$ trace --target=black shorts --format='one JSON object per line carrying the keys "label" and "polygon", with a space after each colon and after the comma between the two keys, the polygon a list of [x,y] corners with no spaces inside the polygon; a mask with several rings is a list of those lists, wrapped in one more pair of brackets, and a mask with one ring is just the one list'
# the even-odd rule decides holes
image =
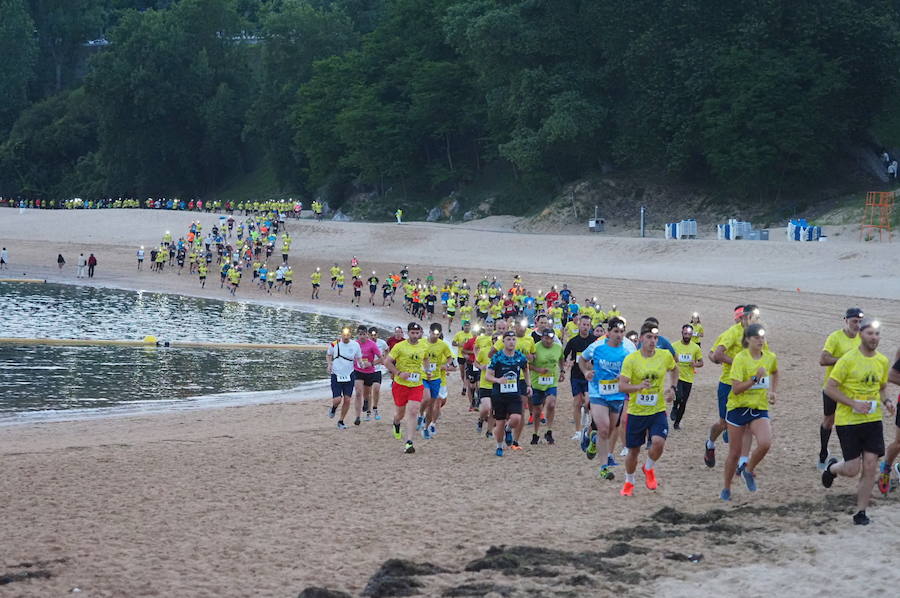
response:
{"label": "black shorts", "polygon": [[896,427],[900,428],[900,399],[898,399],[898,400],[895,411],[895,423]]}
{"label": "black shorts", "polygon": [[355,376],[356,380],[361,380],[366,387],[370,387],[374,384],[380,384],[382,381],[382,373],[378,371],[370,373],[366,373],[355,371]]}
{"label": "black shorts", "polygon": [[474,383],[480,381],[482,373],[481,370],[476,370],[472,364],[468,363],[466,366],[466,377],[469,382]]}
{"label": "black shorts", "polygon": [[488,388],[479,388],[478,391],[478,398],[481,399],[487,398],[491,398],[492,394],[492,389]]}
{"label": "black shorts", "polygon": [[523,407],[521,398],[517,395],[507,394],[491,394],[492,415],[497,420],[506,420],[511,414],[522,414]]}
{"label": "black shorts", "polygon": [[823,402],[823,414],[826,416],[831,416],[835,415],[837,403],[829,397],[823,390],[822,394]]}
{"label": "black shorts", "polygon": [[463,357],[457,357],[457,361],[458,365],[463,365],[466,363],[467,359]]}
{"label": "black shorts", "polygon": [[844,461],[848,461],[858,458],[865,452],[875,454],[879,457],[883,456],[885,452],[882,421],[874,421],[854,425],[836,426],[838,436]]}
{"label": "black shorts", "polygon": [[433,314],[434,312],[434,305],[432,304],[428,304],[426,307],[428,313]]}
{"label": "black shorts", "polygon": [[361,291],[358,289],[354,289],[354,296],[359,296],[361,295]]}
{"label": "black shorts", "polygon": [[377,287],[375,286],[369,285],[370,294],[375,294],[377,290]]}

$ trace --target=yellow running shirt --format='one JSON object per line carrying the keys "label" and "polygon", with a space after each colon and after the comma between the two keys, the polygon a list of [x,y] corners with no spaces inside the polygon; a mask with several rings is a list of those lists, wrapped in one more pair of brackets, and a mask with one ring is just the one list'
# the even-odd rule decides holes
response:
{"label": "yellow running shirt", "polygon": [[467,340],[471,339],[475,334],[461,330],[454,335],[453,340],[455,344],[456,353],[458,358],[463,358],[464,356],[462,350],[464,345]]}
{"label": "yellow running shirt", "polygon": [[739,395],[735,395],[733,391],[729,393],[726,407],[727,411],[740,408],[748,408],[756,410],[769,410],[768,393],[771,387],[770,375],[778,370],[777,360],[774,353],[764,350],[759,360],[754,360],[749,350],[745,349],[735,356],[731,369],[731,385],[736,380],[745,382],[756,376],[759,368],[763,367],[767,374],[749,389]]}
{"label": "yellow running shirt", "polygon": [[402,386],[413,387],[421,386],[425,373],[422,365],[426,355],[426,341],[420,340],[414,345],[410,344],[406,339],[394,345],[389,354],[396,364],[398,372],[406,372],[411,374],[411,380],[406,380],[398,376],[394,377],[393,382]]}
{"label": "yellow running shirt", "polygon": [[628,378],[631,384],[639,384],[648,378],[653,386],[630,394],[628,408],[628,415],[646,416],[665,411],[664,391],[666,380],[666,373],[677,367],[670,351],[656,349],[651,357],[645,358],[639,350],[626,356],[623,362],[620,374],[623,377]]}
{"label": "yellow running shirt", "polygon": [[676,355],[676,359],[679,369],[679,379],[688,383],[694,383],[694,373],[693,362],[699,360],[702,356],[702,352],[699,346],[692,341],[686,344],[682,340],[672,343]]}
{"label": "yellow running shirt", "polygon": [[453,356],[449,345],[443,339],[439,339],[434,343],[430,343],[428,340],[420,341],[420,344],[424,342],[426,349],[425,355],[429,362],[424,368],[427,380],[441,380],[443,384],[446,380],[446,372],[442,367]]}
{"label": "yellow running shirt", "polygon": [[882,407],[880,399],[880,389],[887,384],[889,366],[889,362],[886,356],[878,352],[872,357],[865,357],[857,347],[843,355],[834,366],[831,372],[830,377],[838,382],[840,390],[848,397],[855,400],[874,401],[874,409],[869,413],[863,414],[855,413],[850,406],[838,403],[834,421],[837,426],[853,425],[882,420]]}
{"label": "yellow running shirt", "polygon": [[[830,334],[827,338],[822,351],[827,352],[836,359],[840,359],[842,356],[850,351],[859,347],[861,343],[861,338],[859,334],[850,339],[845,333],[843,329],[839,329]],[[834,366],[826,366],[823,388],[825,387],[832,371]]]}

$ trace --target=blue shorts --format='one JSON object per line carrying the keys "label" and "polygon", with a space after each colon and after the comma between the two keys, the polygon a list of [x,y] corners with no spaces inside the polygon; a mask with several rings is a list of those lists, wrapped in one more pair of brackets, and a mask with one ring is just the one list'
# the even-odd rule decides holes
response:
{"label": "blue shorts", "polygon": [[570,378],[570,382],[571,390],[573,396],[580,394],[586,394],[588,391],[588,380],[581,378]]}
{"label": "blue shorts", "polygon": [[350,397],[353,393],[356,375],[355,372],[350,375],[350,380],[346,382],[338,382],[335,374],[331,374],[331,380],[332,398],[339,398],[343,396]]}
{"label": "blue shorts", "polygon": [[600,397],[590,397],[590,405],[600,405],[607,406],[610,412],[615,413],[622,413],[624,406],[624,399],[618,400],[611,400]]}
{"label": "blue shorts", "polygon": [[552,396],[555,398],[557,395],[557,387],[551,387],[545,390],[532,389],[532,395],[530,399],[530,403],[535,406],[539,406],[543,404],[547,397]]}
{"label": "blue shorts", "polygon": [[719,418],[724,420],[726,418],[727,410],[727,400],[732,388],[731,386],[720,381],[717,390],[718,408]]}
{"label": "blue shorts", "polygon": [[438,398],[440,394],[441,382],[440,378],[435,380],[423,380],[423,384],[429,393],[429,397],[433,399]]}
{"label": "blue shorts", "polygon": [[768,410],[757,410],[744,407],[728,410],[725,420],[728,424],[739,427],[744,426],[758,419],[768,419]]}
{"label": "blue shorts", "polygon": [[626,437],[625,444],[627,448],[639,448],[646,444],[648,437],[658,436],[666,439],[668,432],[668,421],[665,410],[651,415],[639,415],[629,414],[626,425]]}

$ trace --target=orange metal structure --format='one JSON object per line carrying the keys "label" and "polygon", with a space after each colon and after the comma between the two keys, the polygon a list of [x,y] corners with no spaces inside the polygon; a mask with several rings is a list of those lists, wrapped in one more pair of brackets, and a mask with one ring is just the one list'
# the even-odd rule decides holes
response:
{"label": "orange metal structure", "polygon": [[874,230],[878,230],[878,241],[882,240],[885,232],[889,243],[892,239],[892,227],[891,223],[895,192],[885,192],[876,191],[867,193],[860,235],[861,240],[867,240],[874,239]]}

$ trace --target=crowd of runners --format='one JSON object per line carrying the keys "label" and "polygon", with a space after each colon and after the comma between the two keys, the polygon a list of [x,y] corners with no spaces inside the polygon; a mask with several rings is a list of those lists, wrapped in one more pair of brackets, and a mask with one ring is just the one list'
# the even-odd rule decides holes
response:
{"label": "crowd of runners", "polygon": [[[530,430],[530,444],[556,444],[557,397],[560,387],[568,382],[574,400],[571,415],[572,437],[588,460],[599,458],[598,478],[613,481],[618,458],[624,457],[624,478],[619,494],[632,497],[636,489],[638,460],[645,488],[655,490],[660,482],[655,467],[664,454],[670,426],[679,430],[686,413],[696,372],[708,362],[721,367],[717,392],[717,412],[710,423],[707,439],[697,456],[709,468],[717,467],[717,441],[727,442],[720,499],[731,501],[734,480],[741,480],[748,492],[757,492],[757,470],[773,444],[770,406],[777,402],[780,372],[777,358],[768,343],[759,305],[738,305],[733,312],[734,324],[714,339],[703,356],[704,329],[697,312],[687,317],[675,342],[660,334],[660,321],[649,316],[632,328],[615,307],[604,311],[594,298],[581,304],[566,285],[531,294],[517,275],[509,289],[486,277],[472,286],[463,278],[434,283],[432,275],[413,282],[406,267],[399,270],[397,285],[390,275],[381,303],[391,304],[398,289],[411,322],[383,340],[375,328],[359,327],[355,339],[349,327],[327,350],[333,400],[329,413],[343,430],[351,403],[355,406],[353,424],[379,418],[380,385],[390,379],[395,412],[391,431],[406,453],[415,453],[418,436],[428,441],[437,435],[441,411],[448,399],[447,379],[458,376],[478,433],[493,439],[492,450],[499,457],[522,449]],[[824,371],[821,449],[816,459],[823,486],[829,488],[838,476],[859,478],[854,524],[868,524],[866,511],[874,485],[887,496],[900,476],[900,411],[887,394],[887,383],[900,384],[900,350],[892,363],[879,351],[880,323],[852,307],[843,315],[844,326],[828,336],[819,359]],[[882,414],[896,415],[895,440],[885,447]],[[829,443],[832,427],[837,429],[841,459],[830,456]],[[338,279],[332,269],[332,288],[339,292]],[[375,304],[376,289],[370,289],[369,303]],[[450,328],[457,317],[459,328],[454,334]]]}
{"label": "crowd of runners", "polygon": [[[382,339],[375,327],[344,328],[340,338],[329,345],[326,358],[333,399],[328,413],[342,430],[382,416],[379,406],[382,385],[389,382],[395,407],[391,430],[408,454],[415,453],[417,439],[432,440],[437,434],[442,410],[448,399],[448,378],[458,375],[477,433],[493,440],[491,449],[497,457],[523,450],[522,444],[557,444],[556,430],[571,426],[571,438],[588,460],[599,459],[598,478],[613,482],[619,458],[625,462],[620,495],[632,496],[636,490],[638,461],[644,486],[653,491],[660,483],[655,465],[663,458],[670,427],[677,431],[684,421],[696,372],[710,363],[721,368],[716,394],[717,407],[700,457],[709,469],[717,466],[717,441],[727,443],[720,499],[731,501],[734,480],[741,480],[749,493],[757,491],[757,470],[774,442],[769,409],[778,400],[779,364],[767,341],[760,308],[750,303],[735,307],[732,326],[717,336],[703,354],[704,328],[698,313],[687,314],[675,342],[660,334],[660,322],[651,316],[631,325],[614,304],[605,309],[595,297],[578,299],[566,284],[532,291],[517,274],[507,287],[495,277],[436,279],[433,272],[413,277],[406,265],[380,276],[353,256],[345,267],[338,262],[326,267],[332,294],[358,307],[365,300],[370,307],[402,307],[410,323]],[[900,411],[896,415],[895,440],[885,447],[882,423],[884,413],[894,415],[898,406],[887,394],[887,383],[900,384],[900,350],[892,363],[879,351],[880,324],[855,307],[845,312],[842,327],[827,337],[819,361],[824,370],[821,442],[816,461],[825,488],[831,487],[837,477],[859,477],[856,524],[868,524],[866,509],[874,486],[887,495],[900,477]],[[186,272],[205,286],[210,269],[218,270],[221,287],[234,295],[249,274],[258,293],[291,293],[295,274],[290,262],[291,242],[284,213],[263,211],[222,219],[207,231],[196,221],[177,238],[168,231],[151,251],[137,250],[138,269],[148,257],[151,270]],[[573,398],[571,413],[557,414],[558,389],[568,382]],[[310,300],[321,300],[323,266],[309,272]],[[837,431],[841,459],[832,456],[829,449],[833,428]]]}

